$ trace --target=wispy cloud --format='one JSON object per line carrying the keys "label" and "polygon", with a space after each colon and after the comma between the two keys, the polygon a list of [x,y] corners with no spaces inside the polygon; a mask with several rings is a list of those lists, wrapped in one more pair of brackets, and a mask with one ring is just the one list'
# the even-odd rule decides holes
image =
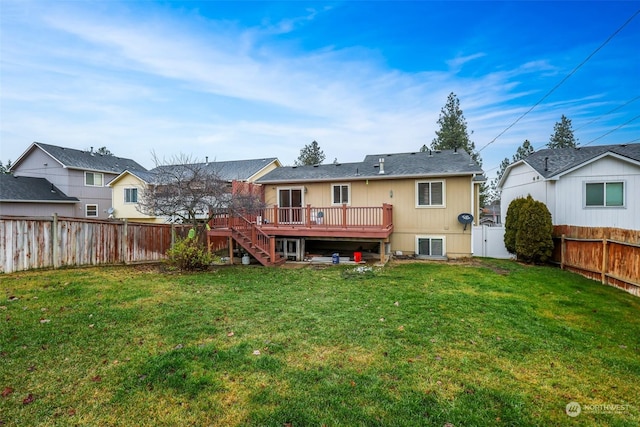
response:
{"label": "wispy cloud", "polygon": [[[33,140],[77,147],[105,146],[119,155],[133,158],[148,166],[151,150],[169,157],[180,152],[224,160],[274,155],[291,164],[305,144],[317,139],[329,160],[355,161],[372,152],[414,151],[433,140],[440,110],[452,90],[458,95],[477,147],[483,146],[526,110],[545,92],[543,86],[532,82],[555,82],[565,68],[556,57],[530,58],[508,65],[488,66],[496,59],[486,51],[446,58],[447,70],[406,71],[388,66],[375,49],[355,44],[337,48],[330,41],[313,50],[303,50],[288,43],[321,16],[330,16],[332,9],[310,10],[286,19],[265,20],[258,26],[200,16],[193,11],[183,15],[159,11],[141,16],[126,8],[102,4],[90,11],[81,3],[54,4],[31,11],[28,18],[18,17],[19,24],[1,31],[17,42],[2,47],[3,87],[3,138],[25,147]],[[482,154],[488,167],[511,155],[523,140],[546,141],[559,114],[552,101],[536,109],[535,117],[528,117]],[[597,95],[565,98],[561,110],[578,118],[603,101]],[[471,78],[458,72],[477,67]]]}

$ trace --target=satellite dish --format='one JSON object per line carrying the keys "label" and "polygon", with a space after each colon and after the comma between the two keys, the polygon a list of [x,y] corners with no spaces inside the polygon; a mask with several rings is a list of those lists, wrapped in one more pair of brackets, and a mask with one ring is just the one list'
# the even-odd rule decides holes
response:
{"label": "satellite dish", "polygon": [[462,213],[458,215],[458,220],[462,225],[463,223],[464,227],[463,231],[467,229],[467,225],[472,223],[474,219],[473,215],[469,213]]}
{"label": "satellite dish", "polygon": [[113,207],[109,207],[111,208],[108,208],[107,213],[111,215],[112,214],[116,211],[115,210]]}

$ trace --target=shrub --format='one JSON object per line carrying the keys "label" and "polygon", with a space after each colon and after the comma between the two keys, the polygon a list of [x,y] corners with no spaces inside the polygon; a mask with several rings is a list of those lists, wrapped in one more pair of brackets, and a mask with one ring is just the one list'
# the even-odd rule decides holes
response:
{"label": "shrub", "polygon": [[518,223],[516,235],[516,253],[518,258],[529,263],[544,263],[551,257],[554,246],[552,238],[553,228],[551,215],[545,204],[528,196],[518,211]]}
{"label": "shrub", "polygon": [[206,269],[213,261],[213,257],[206,247],[198,243],[197,239],[187,238],[176,241],[172,248],[167,251],[168,260],[166,261],[171,265],[183,270],[187,270],[189,271]]}
{"label": "shrub", "polygon": [[512,254],[516,254],[516,236],[519,225],[519,213],[521,208],[528,199],[521,198],[517,198],[510,203],[508,207],[505,222],[505,226],[504,241],[506,249]]}

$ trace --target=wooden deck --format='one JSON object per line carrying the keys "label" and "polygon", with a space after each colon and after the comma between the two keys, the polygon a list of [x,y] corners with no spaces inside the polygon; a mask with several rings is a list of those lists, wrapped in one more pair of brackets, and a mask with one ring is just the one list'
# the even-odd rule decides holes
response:
{"label": "wooden deck", "polygon": [[208,235],[212,237],[230,236],[264,265],[271,265],[281,263],[275,252],[275,237],[294,237],[355,240],[360,239],[387,239],[393,231],[393,216],[392,205],[384,204],[378,207],[352,207],[348,206],[316,207],[310,206],[295,208],[285,208],[276,206],[262,210],[255,216],[235,216],[225,212],[215,215],[209,226]]}

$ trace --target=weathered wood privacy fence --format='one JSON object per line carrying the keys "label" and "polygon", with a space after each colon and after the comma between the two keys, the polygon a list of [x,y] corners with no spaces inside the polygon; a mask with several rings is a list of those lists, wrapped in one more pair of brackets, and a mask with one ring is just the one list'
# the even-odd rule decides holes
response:
{"label": "weathered wood privacy fence", "polygon": [[554,238],[556,242],[554,256],[554,260],[560,264],[561,268],[568,269],[584,276],[624,290],[636,296],[640,296],[640,231],[609,228],[596,228],[569,226],[554,226]]}
{"label": "weathered wood privacy fence", "polygon": [[181,235],[185,233],[182,227],[165,224],[150,224],[130,223],[126,221],[112,221],[86,220],[74,218],[59,218],[55,215],[47,218],[0,217],[0,272],[7,273],[38,268],[57,268],[67,266],[111,264],[125,264],[163,260],[166,256],[166,251],[171,247],[173,230]]}

